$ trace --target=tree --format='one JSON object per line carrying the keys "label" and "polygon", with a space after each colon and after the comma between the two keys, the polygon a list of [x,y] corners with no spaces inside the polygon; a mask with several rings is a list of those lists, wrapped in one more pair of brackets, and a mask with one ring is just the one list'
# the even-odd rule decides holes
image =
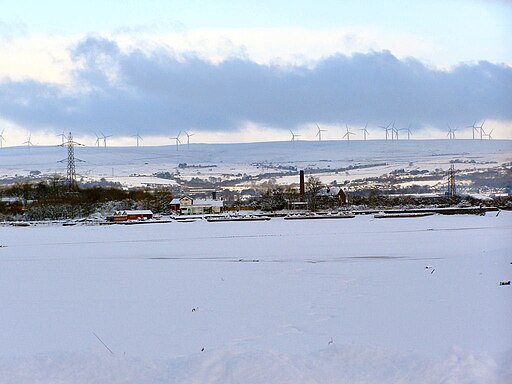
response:
{"label": "tree", "polygon": [[261,201],[261,209],[265,211],[272,211],[286,209],[288,202],[285,197],[282,189],[278,188],[276,189],[268,189],[266,193],[262,196]]}
{"label": "tree", "polygon": [[309,176],[306,182],[306,191],[310,204],[311,210],[315,211],[316,207],[316,202],[318,193],[323,186],[319,178],[311,175],[312,176]]}

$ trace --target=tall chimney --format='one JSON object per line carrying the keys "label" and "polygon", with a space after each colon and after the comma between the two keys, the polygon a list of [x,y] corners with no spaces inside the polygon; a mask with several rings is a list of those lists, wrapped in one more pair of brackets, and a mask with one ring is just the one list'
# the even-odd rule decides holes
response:
{"label": "tall chimney", "polygon": [[300,201],[303,202],[305,201],[305,188],[304,175],[304,171],[302,170],[300,170]]}

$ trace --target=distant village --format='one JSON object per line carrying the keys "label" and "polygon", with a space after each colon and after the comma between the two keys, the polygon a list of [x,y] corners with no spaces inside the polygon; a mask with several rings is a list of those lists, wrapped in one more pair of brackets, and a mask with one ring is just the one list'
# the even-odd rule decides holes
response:
{"label": "distant village", "polygon": [[188,192],[172,190],[166,188],[154,189],[127,189],[96,186],[82,187],[77,185],[72,188],[55,180],[46,182],[19,184],[0,189],[0,218],[2,222],[78,220],[82,222],[105,223],[127,223],[170,220],[184,220],[188,217],[218,220],[235,216],[239,219],[244,216],[255,220],[264,217],[282,216],[305,217],[331,217],[335,216],[348,217],[353,214],[378,213],[399,214],[418,214],[440,210],[445,213],[462,209],[471,213],[478,213],[475,208],[487,210],[496,208],[507,209],[512,208],[512,202],[509,196],[482,200],[457,194],[455,174],[449,172],[446,181],[447,187],[445,193],[422,193],[403,195],[382,194],[377,190],[371,190],[367,193],[347,192],[339,185],[323,185],[317,177],[311,175],[306,178],[304,171],[300,171],[296,186],[267,188],[259,191],[249,198],[241,199],[229,190],[192,190]]}

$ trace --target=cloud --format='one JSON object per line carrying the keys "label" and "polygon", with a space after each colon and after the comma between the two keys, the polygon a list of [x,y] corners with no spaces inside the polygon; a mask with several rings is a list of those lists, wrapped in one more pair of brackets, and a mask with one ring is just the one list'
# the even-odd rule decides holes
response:
{"label": "cloud", "polygon": [[16,22],[6,22],[0,19],[0,43],[3,41],[9,41],[16,37],[22,36],[26,35],[28,30],[26,25],[23,23],[18,21]]}
{"label": "cloud", "polygon": [[137,129],[156,135],[187,129],[198,131],[235,131],[248,122],[284,129],[316,122],[328,124],[363,124],[367,122],[379,124],[393,120],[425,126],[443,126],[447,123],[464,124],[483,119],[512,120],[512,68],[505,65],[482,62],[458,65],[448,70],[433,69],[413,58],[399,59],[387,51],[354,54],[350,56],[337,54],[318,61],[314,66],[284,66],[256,63],[248,59],[232,58],[216,63],[205,60],[193,52],[176,55],[171,51],[158,46],[149,51],[134,49],[130,51],[122,50],[114,40],[92,35],[71,47],[70,54],[75,68],[72,74],[72,87],[32,80],[6,80],[0,83],[0,116],[26,129],[69,129],[79,133],[103,130],[116,134],[127,134]]}

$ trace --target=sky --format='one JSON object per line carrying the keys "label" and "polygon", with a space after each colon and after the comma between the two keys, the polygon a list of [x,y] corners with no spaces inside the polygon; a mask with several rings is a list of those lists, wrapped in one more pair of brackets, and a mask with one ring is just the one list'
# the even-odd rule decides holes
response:
{"label": "sky", "polygon": [[370,139],[385,139],[383,128],[394,121],[396,129],[410,128],[414,139],[447,138],[448,127],[457,128],[456,138],[472,138],[472,124],[484,125],[484,132],[494,139],[512,139],[512,1],[503,0],[385,1],[215,1],[103,1],[73,2],[52,0],[41,2],[19,0],[3,2],[0,17],[0,129],[2,146],[20,145],[30,137],[34,144],[55,144],[61,132],[71,132],[87,145],[94,145],[97,136],[112,135],[109,142],[115,145],[134,145],[137,131],[143,139],[142,145],[168,145],[177,134],[185,141],[185,132],[194,133],[193,141],[205,143],[290,140],[292,131],[304,140],[315,140],[319,125],[324,140],[341,140],[347,128],[356,134],[350,139],[363,139],[360,130],[367,125]]}

